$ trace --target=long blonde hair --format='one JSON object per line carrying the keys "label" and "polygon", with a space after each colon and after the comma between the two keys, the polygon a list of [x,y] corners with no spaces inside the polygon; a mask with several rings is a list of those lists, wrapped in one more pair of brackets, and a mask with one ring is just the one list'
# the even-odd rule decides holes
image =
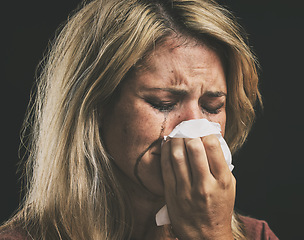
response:
{"label": "long blonde hair", "polygon": [[[114,95],[115,91],[130,70],[154,48],[158,41],[174,35],[188,35],[198,39],[207,39],[210,44],[217,42],[214,47],[220,46],[227,70],[227,85],[228,89],[226,130],[225,137],[233,153],[243,144],[255,118],[254,107],[257,100],[261,101],[258,89],[257,63],[254,56],[245,41],[246,37],[230,13],[212,0],[94,0],[86,4],[69,19],[54,42],[42,66],[42,72],[37,81],[37,90],[34,102],[29,108],[28,115],[25,121],[25,133],[29,135],[29,150],[25,174],[26,183],[25,190],[26,194],[20,209],[12,221],[21,223],[35,239],[129,239],[132,231],[132,218],[126,205],[127,200],[114,174],[100,135],[100,122],[107,104]],[[236,239],[244,238],[239,221],[234,217],[232,223],[233,232]]]}

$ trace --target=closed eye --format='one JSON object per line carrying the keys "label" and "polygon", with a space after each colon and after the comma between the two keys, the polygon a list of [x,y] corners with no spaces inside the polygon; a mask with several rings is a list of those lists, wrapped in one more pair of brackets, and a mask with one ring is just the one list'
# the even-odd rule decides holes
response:
{"label": "closed eye", "polygon": [[202,105],[201,107],[203,112],[206,112],[210,114],[216,114],[220,113],[225,104],[224,102],[220,104],[215,106]]}
{"label": "closed eye", "polygon": [[175,102],[165,101],[159,101],[153,100],[155,101],[150,100],[146,100],[146,102],[150,104],[153,108],[159,110],[161,112],[167,112],[173,110],[176,105],[176,103]]}

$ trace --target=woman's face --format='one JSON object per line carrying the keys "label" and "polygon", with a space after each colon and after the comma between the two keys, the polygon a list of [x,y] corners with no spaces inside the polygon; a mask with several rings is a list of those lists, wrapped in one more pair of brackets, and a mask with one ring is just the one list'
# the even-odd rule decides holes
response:
{"label": "woman's face", "polygon": [[177,124],[185,120],[205,118],[221,125],[222,133],[225,133],[226,112],[225,108],[227,90],[224,70],[219,56],[212,50],[205,46],[189,40],[186,44],[176,40],[170,40],[155,49],[140,68],[128,79],[123,84],[119,95],[105,115],[102,125],[103,139],[107,149],[117,167],[130,179],[139,186],[159,196],[163,196],[163,185],[160,162],[161,143],[164,136],[169,134]]}

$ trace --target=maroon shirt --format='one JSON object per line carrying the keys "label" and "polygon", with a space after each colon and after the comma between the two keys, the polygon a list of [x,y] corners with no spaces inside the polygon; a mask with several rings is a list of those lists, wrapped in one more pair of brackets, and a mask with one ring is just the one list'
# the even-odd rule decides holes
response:
{"label": "maroon shirt", "polygon": [[272,231],[266,222],[262,220],[258,220],[253,218],[242,216],[240,216],[241,221],[244,223],[245,230],[247,234],[248,239],[253,240],[278,240],[278,238]]}
{"label": "maroon shirt", "polygon": [[[279,240],[276,236],[271,230],[266,222],[264,221],[251,218],[242,216],[240,216],[241,221],[243,221],[244,225],[248,238],[248,240]],[[0,234],[0,240],[31,240],[32,238],[23,230],[19,228],[15,228],[15,229],[3,231]]]}

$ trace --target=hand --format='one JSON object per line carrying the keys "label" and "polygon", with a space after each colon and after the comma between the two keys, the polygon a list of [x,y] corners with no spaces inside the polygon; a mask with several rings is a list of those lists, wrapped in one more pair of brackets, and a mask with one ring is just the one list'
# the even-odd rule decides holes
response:
{"label": "hand", "polygon": [[219,142],[216,136],[212,135],[202,138],[188,139],[176,138],[170,139],[163,144],[161,155],[161,162],[166,201],[173,231],[180,240],[209,239],[233,239],[231,227],[231,221],[234,207],[236,182],[225,161],[223,153]]}

